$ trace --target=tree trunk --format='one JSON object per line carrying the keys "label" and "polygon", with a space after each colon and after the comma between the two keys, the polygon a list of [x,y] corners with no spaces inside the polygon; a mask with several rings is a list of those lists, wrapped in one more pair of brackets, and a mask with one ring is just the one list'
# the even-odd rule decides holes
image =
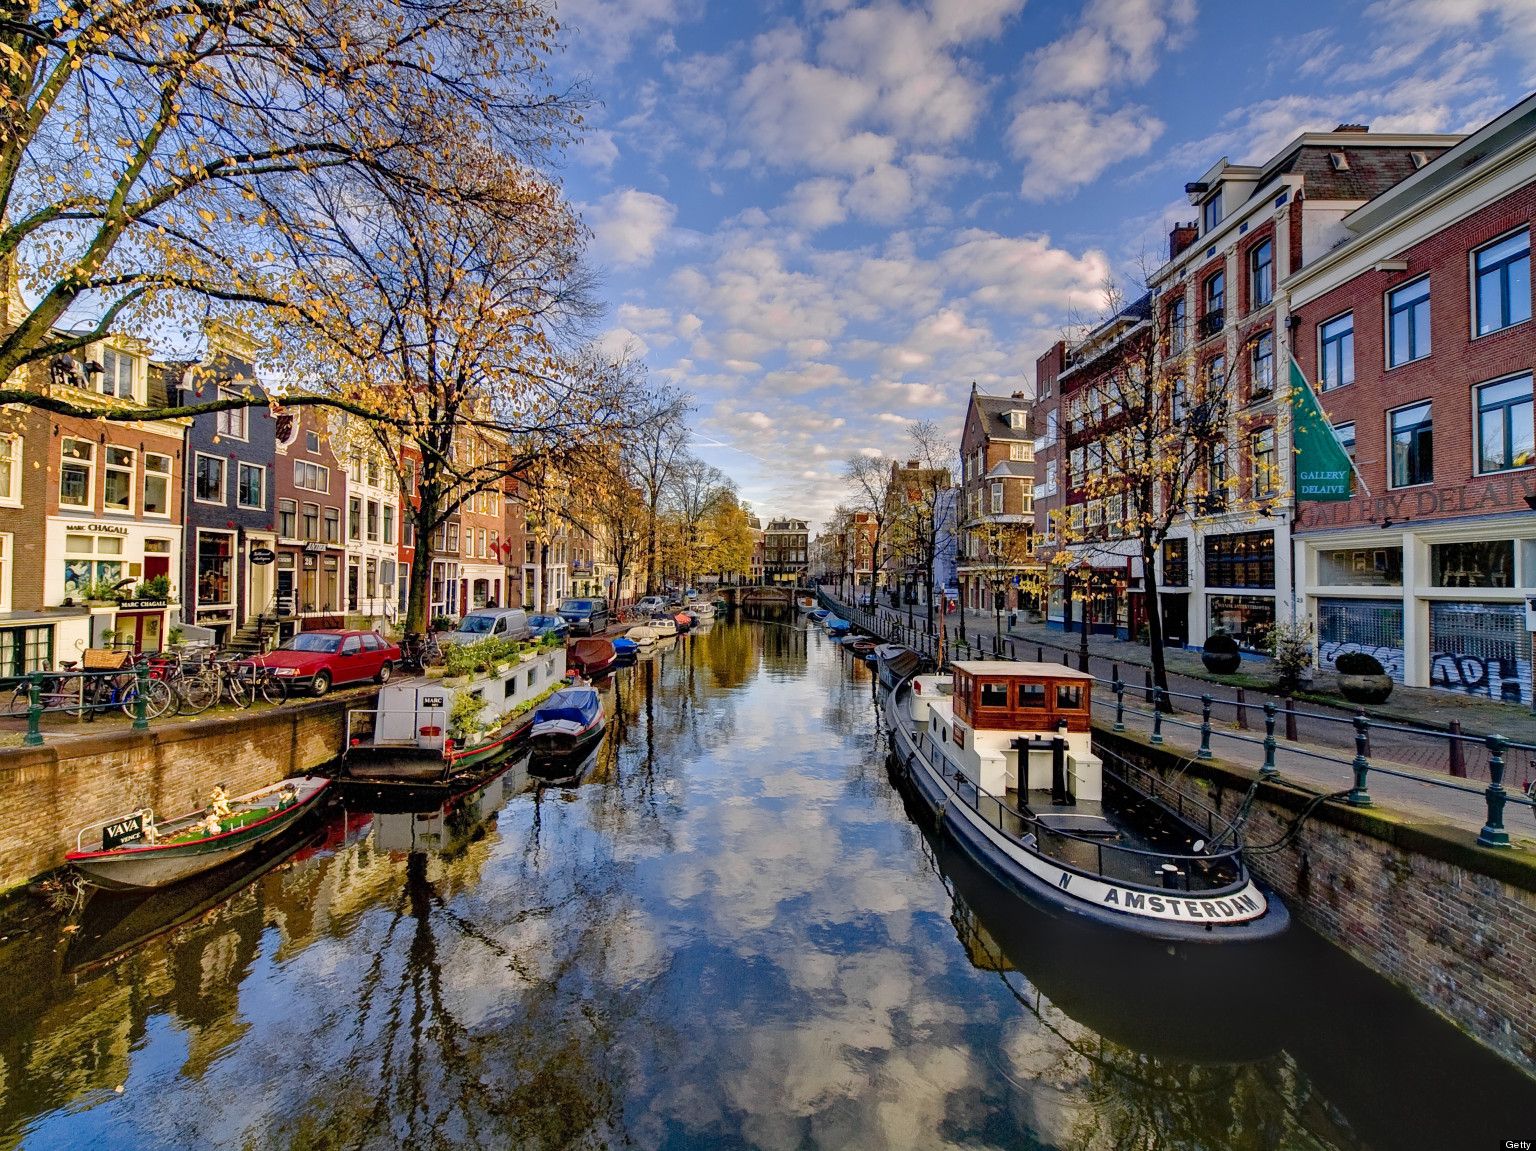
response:
{"label": "tree trunk", "polygon": [[1142,542],[1144,602],[1147,618],[1151,665],[1154,685],[1158,692],[1158,704],[1162,703],[1168,688],[1165,654],[1163,644],[1163,626],[1159,588],[1156,571],[1157,546],[1153,540],[1144,536]]}

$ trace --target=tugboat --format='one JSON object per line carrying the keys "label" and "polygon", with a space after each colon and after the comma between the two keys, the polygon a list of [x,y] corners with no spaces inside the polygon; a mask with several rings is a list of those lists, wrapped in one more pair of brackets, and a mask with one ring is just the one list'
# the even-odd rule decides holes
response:
{"label": "tugboat", "polygon": [[948,675],[919,675],[905,648],[880,648],[879,665],[892,755],[916,796],[968,856],[1015,891],[1046,907],[1163,941],[1204,944],[1268,938],[1285,932],[1290,918],[1285,906],[1250,877],[1238,843],[1224,842],[1228,822],[1213,812],[1198,826],[1187,798],[1176,811],[1153,792],[1154,778],[1137,779],[1107,769],[1091,747],[1092,676],[1057,665],[1003,661],[954,662]]}

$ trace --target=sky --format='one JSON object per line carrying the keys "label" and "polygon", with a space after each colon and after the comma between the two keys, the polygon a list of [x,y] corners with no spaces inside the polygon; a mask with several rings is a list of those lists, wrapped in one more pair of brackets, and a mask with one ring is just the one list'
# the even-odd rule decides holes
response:
{"label": "sky", "polygon": [[1280,5],[1239,0],[875,0],[559,0],[567,47],[555,65],[561,77],[585,77],[598,103],[558,175],[589,227],[607,309],[601,328],[605,348],[642,355],[653,378],[693,394],[693,450],[730,476],[756,514],[824,521],[849,493],[841,474],[852,454],[904,455],[911,422],[932,419],[957,439],[972,381],[986,394],[1033,393],[1034,360],[1073,325],[1101,317],[1106,283],[1136,288],[1141,269],[1164,261],[1168,226],[1194,216],[1182,189],[1221,159],[1260,164],[1300,132],[1362,122],[1376,131],[1468,132],[1536,87],[1536,0],[1296,0]]}

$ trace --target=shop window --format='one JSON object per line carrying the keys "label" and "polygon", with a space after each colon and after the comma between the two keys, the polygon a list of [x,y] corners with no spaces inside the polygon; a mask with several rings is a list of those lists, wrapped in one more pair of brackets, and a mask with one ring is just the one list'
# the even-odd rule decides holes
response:
{"label": "shop window", "polygon": [[85,440],[65,438],[61,442],[61,457],[59,503],[63,506],[82,508],[90,508],[93,504],[95,444]]}
{"label": "shop window", "polygon": [[1318,603],[1319,665],[1328,668],[1334,667],[1339,656],[1349,652],[1364,652],[1376,658],[1389,676],[1400,682],[1404,675],[1405,657],[1403,631],[1403,605],[1401,600],[1321,599]]}
{"label": "shop window", "polygon": [[158,453],[146,453],[144,457],[144,515],[167,516],[171,514],[170,494],[172,489],[172,460],[170,456]]}
{"label": "shop window", "polygon": [[195,463],[195,481],[194,496],[198,502],[222,505],[226,503],[225,485],[226,462],[223,458],[197,453]]}
{"label": "shop window", "polygon": [[1330,549],[1318,552],[1318,583],[1325,586],[1402,586],[1403,550],[1401,546]]}
{"label": "shop window", "polygon": [[266,469],[258,465],[241,463],[238,470],[237,501],[239,507],[258,510],[265,507],[266,477]]}
{"label": "shop window", "polygon": [[228,606],[233,604],[232,555],[232,537],[225,534],[199,532],[197,542],[197,582],[199,606]]}
{"label": "shop window", "polygon": [[1322,390],[1328,390],[1352,383],[1355,377],[1353,316],[1351,312],[1325,322],[1319,327],[1320,351],[1320,369],[1319,376]]}
{"label": "shop window", "polygon": [[1231,635],[1243,649],[1259,652],[1266,651],[1276,621],[1273,597],[1214,595],[1208,598],[1209,625],[1212,631],[1219,629]]}
{"label": "shop window", "polygon": [[1388,293],[1388,368],[1395,367],[1429,356],[1431,349],[1430,280],[1427,276]]}
{"label": "shop window", "polygon": [[1531,316],[1530,251],[1529,230],[1523,230],[1478,250],[1473,254],[1475,285],[1475,332],[1480,336],[1529,320]]}
{"label": "shop window", "polygon": [[1189,579],[1188,554],[1188,540],[1183,538],[1165,540],[1162,549],[1162,584],[1168,587],[1188,587]]}
{"label": "shop window", "polygon": [[1438,602],[1430,604],[1430,682],[1433,686],[1509,702],[1531,702],[1530,636],[1526,631],[1523,604]]}
{"label": "shop window", "polygon": [[1477,412],[1477,456],[1479,473],[1488,473],[1526,467],[1533,463],[1535,444],[1533,438],[1532,375],[1527,374],[1510,379],[1483,385],[1475,389]]}
{"label": "shop window", "polygon": [[1433,482],[1433,463],[1432,404],[1428,401],[1389,413],[1391,460],[1391,487],[1402,487]]}
{"label": "shop window", "polygon": [[1250,587],[1273,588],[1275,583],[1274,534],[1268,531],[1240,533],[1207,537],[1205,541],[1205,576],[1207,587]]}
{"label": "shop window", "polygon": [[21,506],[23,444],[20,436],[10,435],[0,435],[0,505],[17,507]]}
{"label": "shop window", "polygon": [[120,535],[95,533],[67,532],[65,538],[64,596],[72,598],[83,598],[101,585],[114,585],[122,581],[125,575],[123,553],[124,537]]}
{"label": "shop window", "polygon": [[1470,541],[1431,545],[1431,578],[1433,586],[1451,588],[1505,588],[1514,586],[1514,543],[1510,540]]}

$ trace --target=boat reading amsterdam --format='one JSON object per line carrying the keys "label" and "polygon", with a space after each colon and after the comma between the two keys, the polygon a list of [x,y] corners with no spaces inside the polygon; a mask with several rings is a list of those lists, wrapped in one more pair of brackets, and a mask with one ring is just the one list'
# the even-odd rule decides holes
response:
{"label": "boat reading amsterdam", "polygon": [[908,649],[886,644],[878,653],[891,752],[918,798],[966,854],[1004,883],[1040,904],[1161,940],[1202,944],[1268,938],[1286,930],[1290,916],[1282,903],[1253,880],[1243,859],[1240,841],[1222,815],[1202,810],[1198,825],[1186,798],[1177,810],[1154,794],[1155,777],[1107,769],[1091,745],[1092,676],[1058,665],[997,660],[953,662],[949,674],[917,674],[919,660]]}

